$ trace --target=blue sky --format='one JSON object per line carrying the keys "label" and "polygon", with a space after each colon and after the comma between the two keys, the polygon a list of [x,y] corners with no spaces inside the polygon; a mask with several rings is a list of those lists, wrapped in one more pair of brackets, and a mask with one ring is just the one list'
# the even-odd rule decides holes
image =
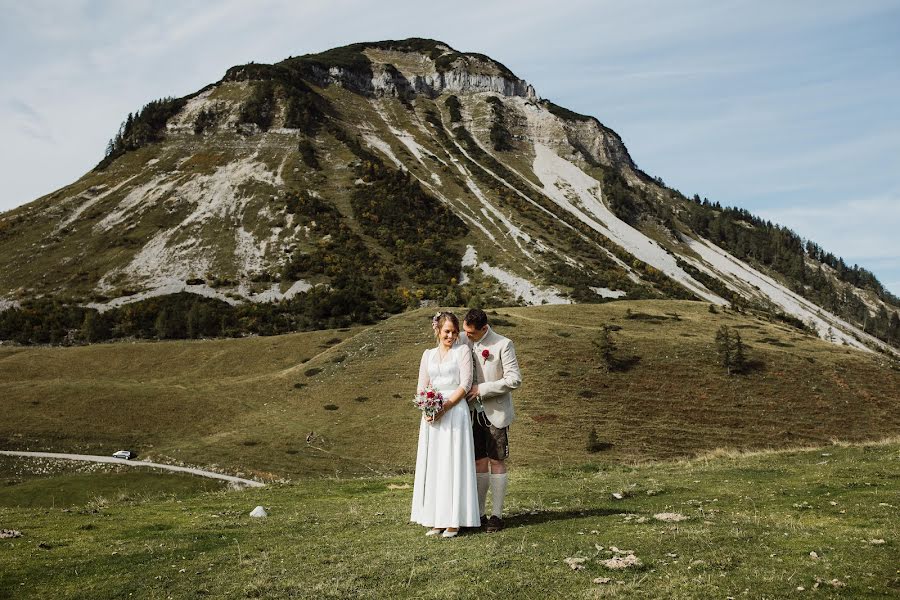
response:
{"label": "blue sky", "polygon": [[228,67],[252,61],[265,63],[358,41],[420,37],[439,38],[459,50],[488,54],[534,85],[540,95],[573,110],[596,117],[621,135],[639,167],[685,193],[741,207],[792,229],[848,261],[870,269],[895,294],[900,296],[900,5],[899,1],[645,0],[624,1],[406,2],[243,0],[205,1],[0,0],[0,67],[4,76],[0,96],[0,212],[23,204],[75,180],[97,162],[125,115],[157,97],[186,95],[220,78]]}

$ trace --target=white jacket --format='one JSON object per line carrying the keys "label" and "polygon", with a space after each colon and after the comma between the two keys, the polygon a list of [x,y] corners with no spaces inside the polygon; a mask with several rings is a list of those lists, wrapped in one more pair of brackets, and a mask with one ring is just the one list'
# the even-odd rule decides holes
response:
{"label": "white jacket", "polygon": [[[522,378],[513,343],[507,338],[496,333],[491,327],[478,342],[474,342],[461,333],[460,341],[469,345],[473,352],[478,390],[488,420],[496,427],[501,428],[508,427],[515,417],[511,392],[521,385]],[[487,349],[487,357],[482,353]]]}

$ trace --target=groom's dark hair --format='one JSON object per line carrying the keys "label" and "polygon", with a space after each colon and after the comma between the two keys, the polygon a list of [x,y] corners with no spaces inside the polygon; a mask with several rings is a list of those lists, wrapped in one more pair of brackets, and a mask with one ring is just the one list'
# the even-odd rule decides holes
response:
{"label": "groom's dark hair", "polygon": [[488,324],[488,318],[486,313],[482,309],[473,308],[468,311],[464,318],[464,322],[480,330]]}

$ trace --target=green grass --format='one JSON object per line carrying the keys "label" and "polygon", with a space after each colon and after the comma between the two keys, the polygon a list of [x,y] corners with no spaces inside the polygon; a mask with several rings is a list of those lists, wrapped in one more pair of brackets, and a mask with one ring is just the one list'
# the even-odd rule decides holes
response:
{"label": "green grass", "polygon": [[[409,405],[422,351],[433,344],[428,325],[433,307],[394,317],[371,327],[230,340],[111,344],[71,348],[0,348],[0,443],[5,448],[106,454],[127,446],[154,460],[206,465],[265,479],[314,475],[391,474],[408,472],[414,461],[417,414]],[[784,325],[754,316],[725,312],[710,314],[705,303],[664,301],[631,301],[594,305],[511,308],[497,310],[498,330],[515,340],[525,384],[514,394],[517,418],[510,433],[515,465],[536,467],[577,464],[593,459],[619,463],[687,457],[718,448],[762,449],[829,444],[831,440],[862,441],[900,435],[900,373],[886,366],[881,357],[822,342]],[[714,337],[720,325],[740,326],[753,369],[745,375],[729,377],[716,361]],[[623,358],[638,357],[627,369],[605,370],[592,343],[604,323],[622,328],[612,334]],[[585,449],[591,428],[596,429],[604,450],[595,456]],[[662,316],[666,319],[626,319],[626,311]]]}
{"label": "green grass", "polygon": [[[0,541],[0,597],[267,597],[484,597],[496,593],[517,597],[779,598],[802,593],[823,597],[885,597],[900,589],[897,569],[900,441],[900,375],[877,356],[830,345],[780,323],[734,312],[709,313],[705,302],[630,301],[605,304],[497,309],[491,316],[516,345],[526,383],[516,392],[507,529],[496,535],[465,535],[454,541],[425,539],[421,528],[407,523],[418,416],[409,405],[421,352],[432,344],[428,324],[433,308],[420,309],[368,327],[259,338],[181,342],[102,344],[73,348],[0,347],[0,443],[6,448],[107,453],[124,446],[156,460],[205,465],[268,480],[296,480],[242,492],[201,492],[214,482],[149,472],[81,473],[51,471],[46,479],[22,475],[12,461],[0,462],[0,528],[21,530],[24,537]],[[756,369],[730,378],[715,362],[714,333],[723,324],[740,330]],[[603,369],[592,344],[603,325],[611,326],[621,355],[641,358],[618,372]],[[612,547],[634,551],[644,565],[636,571],[612,572],[599,564]],[[816,446],[820,449],[743,455],[716,448],[762,449]],[[860,446],[831,443],[835,439],[858,441],[891,437],[890,443]],[[664,512],[681,513],[689,520],[664,524],[652,516]],[[272,515],[262,522],[246,516],[258,504]],[[585,558],[585,570],[571,571],[565,558]],[[591,430],[596,428],[598,453],[585,448]]]}
{"label": "green grass", "polygon": [[[694,460],[634,466],[599,463],[557,468],[523,468],[512,470],[505,531],[495,534],[465,534],[454,540],[425,539],[422,528],[408,523],[411,477],[325,478],[246,491],[210,493],[181,500],[130,500],[81,510],[0,508],[1,526],[22,531],[21,538],[0,541],[0,597],[32,598],[165,597],[182,598],[466,598],[502,596],[529,598],[740,598],[829,597],[878,598],[895,596],[900,588],[897,557],[900,540],[900,441],[890,443],[744,455],[723,453]],[[613,557],[612,547],[634,552],[644,566],[626,571],[611,571],[597,561]],[[688,520],[668,524],[653,517],[662,512],[680,513]],[[247,516],[256,504],[265,506],[270,516],[262,521]],[[583,570],[574,571],[564,561],[568,558],[585,558]],[[601,577],[611,578],[608,584],[591,583]]]}
{"label": "green grass", "polygon": [[30,508],[63,508],[90,504],[103,505],[112,502],[120,503],[136,499],[150,499],[164,497],[184,498],[203,492],[222,489],[226,486],[220,481],[178,473],[172,473],[140,467],[132,467],[62,460],[24,458],[0,456],[0,506]]}

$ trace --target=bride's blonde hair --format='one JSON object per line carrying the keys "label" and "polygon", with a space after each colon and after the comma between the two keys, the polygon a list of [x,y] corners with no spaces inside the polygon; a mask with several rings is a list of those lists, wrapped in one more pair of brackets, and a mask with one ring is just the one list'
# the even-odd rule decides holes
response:
{"label": "bride's blonde hair", "polygon": [[459,321],[455,314],[451,312],[442,311],[437,313],[436,313],[432,320],[435,327],[434,332],[435,338],[438,342],[440,339],[440,331],[442,330],[443,326],[446,321],[450,320],[459,334],[460,328]]}

